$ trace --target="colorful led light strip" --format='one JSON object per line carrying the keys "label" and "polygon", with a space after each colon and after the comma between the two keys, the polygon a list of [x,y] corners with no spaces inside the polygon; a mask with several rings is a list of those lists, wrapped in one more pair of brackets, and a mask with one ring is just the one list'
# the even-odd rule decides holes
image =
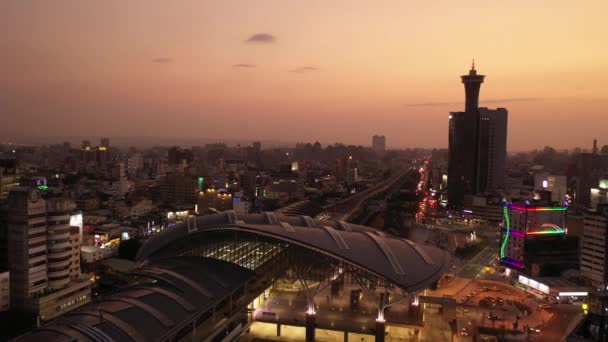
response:
{"label": "colorful led light strip", "polygon": [[508,207],[509,206],[505,205],[503,207],[503,214],[504,222],[507,234],[505,234],[502,245],[501,246],[501,250],[500,252],[501,258],[505,258],[505,248],[507,243],[510,230],[510,220],[509,216]]}
{"label": "colorful led light strip", "polygon": [[550,235],[565,234],[565,231],[534,231],[530,232],[527,232],[526,235]]}
{"label": "colorful led light strip", "polygon": [[565,234],[565,231],[540,231],[528,232],[525,234],[521,232],[517,231],[507,231],[506,229],[502,229],[502,232],[506,234],[523,238],[527,235],[550,235]]}
{"label": "colorful led light strip", "polygon": [[501,260],[502,262],[513,266],[517,268],[524,269],[525,267],[524,265],[516,261],[507,259],[508,258],[502,258]]}
{"label": "colorful led light strip", "polygon": [[564,232],[566,231],[557,225],[549,223],[543,223],[545,224],[541,224],[541,228],[550,228],[554,229],[554,231],[560,232]]}
{"label": "colorful led light strip", "polygon": [[566,230],[565,230],[558,226],[554,224],[548,223],[543,223],[545,224],[541,224],[541,228],[549,228],[553,230],[544,229],[539,231],[532,231],[527,232],[527,235],[534,235],[555,234],[566,234]]}
{"label": "colorful led light strip", "polygon": [[507,208],[520,211],[566,211],[568,207],[524,207],[522,206],[509,204]]}

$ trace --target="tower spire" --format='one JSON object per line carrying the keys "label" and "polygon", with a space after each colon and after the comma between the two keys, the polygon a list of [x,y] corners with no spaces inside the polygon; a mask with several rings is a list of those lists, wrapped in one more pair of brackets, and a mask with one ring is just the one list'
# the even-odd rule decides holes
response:
{"label": "tower spire", "polygon": [[475,60],[473,57],[472,61],[472,65],[471,70],[475,70]]}

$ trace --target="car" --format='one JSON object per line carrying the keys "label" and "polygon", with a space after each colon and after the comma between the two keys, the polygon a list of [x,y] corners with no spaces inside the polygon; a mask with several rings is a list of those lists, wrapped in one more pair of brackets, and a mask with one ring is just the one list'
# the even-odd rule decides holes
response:
{"label": "car", "polygon": [[551,305],[549,304],[543,303],[538,306],[543,309],[547,309],[551,308]]}

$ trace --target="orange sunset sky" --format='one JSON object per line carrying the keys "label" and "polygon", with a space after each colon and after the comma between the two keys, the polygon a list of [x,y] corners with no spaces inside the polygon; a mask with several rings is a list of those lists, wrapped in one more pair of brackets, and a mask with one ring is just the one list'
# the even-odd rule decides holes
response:
{"label": "orange sunset sky", "polygon": [[448,112],[463,110],[464,92],[459,76],[467,72],[474,57],[479,73],[487,75],[481,91],[481,106],[509,108],[508,151],[538,148],[548,145],[560,148],[589,147],[596,136],[600,145],[607,144],[608,106],[608,1],[515,0],[507,1],[472,0],[320,1],[275,0],[257,1],[58,0],[49,1],[5,0],[0,3],[0,135],[57,136],[172,136],[299,141],[343,142],[369,145],[374,133],[386,134],[389,147],[447,147]]}

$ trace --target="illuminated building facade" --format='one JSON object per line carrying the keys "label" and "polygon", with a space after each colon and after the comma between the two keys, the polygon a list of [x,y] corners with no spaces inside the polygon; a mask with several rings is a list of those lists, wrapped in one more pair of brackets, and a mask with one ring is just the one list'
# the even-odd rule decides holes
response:
{"label": "illuminated building facade", "polygon": [[217,212],[220,212],[232,209],[233,205],[233,199],[232,194],[223,189],[215,190],[217,189],[207,189],[207,190],[199,192],[198,197],[197,203],[197,207],[200,212],[205,212],[210,209]]}
{"label": "illuminated building facade", "polygon": [[563,206],[537,205],[526,201],[518,204],[504,204],[503,209],[503,224],[500,247],[500,258],[505,265],[515,268],[525,273],[536,276],[541,275],[558,275],[562,270],[570,268],[578,268],[578,237],[567,237],[566,217],[567,207]]}

